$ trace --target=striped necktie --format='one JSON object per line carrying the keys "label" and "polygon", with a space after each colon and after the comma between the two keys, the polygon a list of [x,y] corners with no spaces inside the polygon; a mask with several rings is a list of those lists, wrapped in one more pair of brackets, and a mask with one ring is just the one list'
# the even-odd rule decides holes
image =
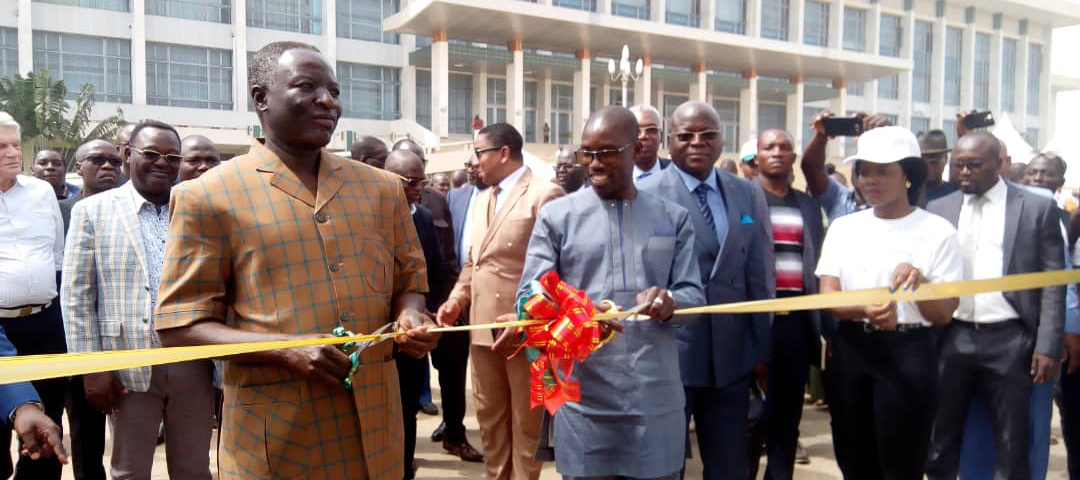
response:
{"label": "striped necktie", "polygon": [[707,194],[711,189],[709,185],[703,182],[698,185],[694,190],[698,201],[699,208],[706,222],[715,233],[716,226],[712,211],[707,200]]}

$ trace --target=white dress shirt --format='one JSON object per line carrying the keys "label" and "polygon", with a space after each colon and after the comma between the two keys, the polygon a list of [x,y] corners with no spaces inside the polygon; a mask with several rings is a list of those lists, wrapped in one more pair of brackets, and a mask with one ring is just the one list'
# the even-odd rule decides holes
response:
{"label": "white dress shirt", "polygon": [[[970,194],[965,194],[958,225],[958,234],[964,254],[965,274],[970,274],[970,279],[983,279],[996,278],[1005,274],[1003,249],[1004,245],[1007,187],[1005,181],[999,179],[996,184],[980,197]],[[991,292],[962,297],[954,317],[963,320],[984,323],[991,323],[1020,318],[1018,314],[1005,298],[1001,292]],[[981,218],[973,218],[976,201],[982,201]],[[976,230],[972,230],[972,222],[978,223]]]}
{"label": "white dress shirt", "polygon": [[499,190],[497,195],[495,197],[495,214],[497,215],[509,193],[528,168],[523,165],[500,181],[497,186]]}
{"label": "white dress shirt", "polygon": [[482,191],[474,185],[467,203],[465,211],[465,218],[463,219],[462,226],[460,249],[458,257],[459,268],[463,268],[465,262],[469,254],[471,243],[472,230],[470,224],[474,217],[471,213],[471,210],[475,200]]}
{"label": "white dress shirt", "polygon": [[662,169],[661,166],[659,156],[654,161],[653,167],[648,170],[644,170],[640,169],[636,163],[633,168],[633,172],[632,177],[635,185],[642,179],[646,177],[660,173]]}
{"label": "white dress shirt", "polygon": [[18,175],[13,186],[5,192],[0,192],[0,308],[13,308],[32,305],[42,305],[54,299],[57,295],[56,272],[62,269],[64,245],[64,226],[55,192],[52,186],[46,182],[29,176]]}

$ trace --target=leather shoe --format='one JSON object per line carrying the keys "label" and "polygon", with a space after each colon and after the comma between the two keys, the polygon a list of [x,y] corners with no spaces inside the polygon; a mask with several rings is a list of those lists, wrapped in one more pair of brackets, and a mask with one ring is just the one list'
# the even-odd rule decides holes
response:
{"label": "leather shoe", "polygon": [[425,414],[434,416],[439,414],[439,411],[436,405],[432,402],[422,402],[420,405],[420,411]]}
{"label": "leather shoe", "polygon": [[483,462],[483,454],[478,451],[466,440],[460,443],[454,444],[443,441],[443,447],[449,454],[460,457],[463,461],[472,462]]}
{"label": "leather shoe", "polygon": [[440,442],[443,440],[446,428],[445,420],[439,424],[439,425],[432,433],[430,437],[431,441],[436,442]]}

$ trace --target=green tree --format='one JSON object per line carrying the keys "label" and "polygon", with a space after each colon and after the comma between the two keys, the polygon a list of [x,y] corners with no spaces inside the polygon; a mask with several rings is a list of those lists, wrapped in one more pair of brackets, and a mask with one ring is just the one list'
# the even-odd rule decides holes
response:
{"label": "green tree", "polygon": [[69,171],[73,168],[73,153],[79,145],[93,139],[111,139],[118,128],[124,124],[123,111],[118,108],[115,113],[94,123],[90,118],[95,104],[93,84],[83,84],[71,102],[67,100],[68,90],[63,80],[54,80],[45,68],[36,73],[30,72],[24,77],[18,74],[0,79],[0,111],[6,111],[20,124],[23,147],[24,164],[29,164],[35,152],[47,148],[58,150],[67,162]]}

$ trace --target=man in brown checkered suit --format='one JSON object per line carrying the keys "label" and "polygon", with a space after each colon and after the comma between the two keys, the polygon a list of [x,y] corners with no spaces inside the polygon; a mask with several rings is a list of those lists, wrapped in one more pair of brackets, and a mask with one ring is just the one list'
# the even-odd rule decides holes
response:
{"label": "man in brown checkered suit", "polygon": [[340,115],[339,88],[330,66],[313,46],[276,41],[257,52],[249,65],[250,93],[267,138],[254,141],[250,152],[174,188],[156,326],[163,345],[172,346],[324,337],[337,325],[358,333],[368,333],[393,320],[407,335],[363,349],[350,393],[341,383],[350,372],[350,360],[334,346],[296,348],[230,357],[225,363],[225,397],[217,478],[222,480],[299,478],[317,480],[401,480],[404,475],[401,412],[396,369],[392,357],[394,347],[419,358],[435,345],[439,335],[426,332],[432,321],[423,314],[426,285],[424,258],[398,178],[325,151]]}

